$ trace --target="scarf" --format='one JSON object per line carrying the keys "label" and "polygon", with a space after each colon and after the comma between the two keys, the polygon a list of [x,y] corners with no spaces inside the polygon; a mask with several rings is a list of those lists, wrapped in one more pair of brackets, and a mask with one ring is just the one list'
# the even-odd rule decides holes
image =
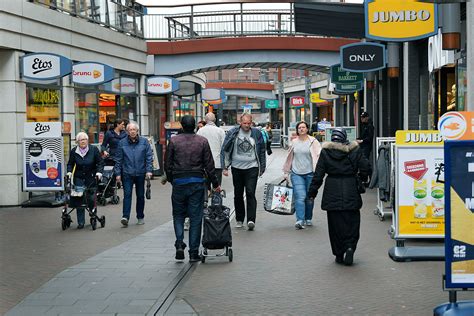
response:
{"label": "scarf", "polygon": [[83,159],[84,157],[87,153],[89,149],[89,146],[86,146],[84,149],[79,146],[77,146],[76,153],[78,153]]}

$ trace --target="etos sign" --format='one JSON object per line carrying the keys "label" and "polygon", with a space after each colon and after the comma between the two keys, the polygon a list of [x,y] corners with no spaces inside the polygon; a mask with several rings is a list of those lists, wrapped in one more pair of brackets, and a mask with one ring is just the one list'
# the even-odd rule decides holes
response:
{"label": "etos sign", "polygon": [[386,60],[386,51],[384,45],[375,43],[357,43],[346,45],[341,47],[340,51],[341,69],[354,72],[366,72],[379,70],[385,68]]}
{"label": "etos sign", "polygon": [[294,107],[303,107],[305,104],[305,98],[300,96],[290,97],[290,105]]}

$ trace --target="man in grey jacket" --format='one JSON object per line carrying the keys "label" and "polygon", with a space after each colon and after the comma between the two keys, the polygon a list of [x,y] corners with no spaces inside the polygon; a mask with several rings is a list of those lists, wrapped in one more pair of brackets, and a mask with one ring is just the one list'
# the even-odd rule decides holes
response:
{"label": "man in grey jacket", "polygon": [[136,209],[138,225],[144,225],[144,220],[145,190],[144,186],[145,182],[145,177],[151,179],[153,167],[153,155],[150,144],[146,138],[139,136],[139,125],[135,122],[131,121],[127,126],[128,136],[120,141],[116,156],[116,163],[114,167],[114,172],[117,182],[123,182],[124,195],[123,206],[123,216],[120,223],[127,228],[130,217],[133,184],[135,184],[137,198]]}

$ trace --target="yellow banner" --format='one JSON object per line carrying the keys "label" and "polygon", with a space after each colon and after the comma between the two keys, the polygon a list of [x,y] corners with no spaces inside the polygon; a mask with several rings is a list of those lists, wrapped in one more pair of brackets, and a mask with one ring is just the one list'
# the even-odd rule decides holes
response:
{"label": "yellow banner", "polygon": [[425,3],[414,0],[368,0],[365,5],[366,33],[366,37],[370,38],[397,41],[403,41],[419,39],[433,35],[437,32],[438,23],[437,22],[437,5],[432,3]]}
{"label": "yellow banner", "polygon": [[311,93],[310,96],[310,102],[313,103],[327,103],[327,101],[325,100],[320,98],[320,93],[318,92],[314,93]]}
{"label": "yellow banner", "polygon": [[435,130],[400,130],[396,132],[396,145],[409,146],[438,146],[442,147],[444,144],[443,138],[439,132]]}

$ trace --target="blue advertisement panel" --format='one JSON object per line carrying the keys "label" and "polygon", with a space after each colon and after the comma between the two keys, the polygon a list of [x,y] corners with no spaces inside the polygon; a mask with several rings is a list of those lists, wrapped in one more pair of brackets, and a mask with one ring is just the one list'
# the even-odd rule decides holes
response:
{"label": "blue advertisement panel", "polygon": [[24,162],[24,181],[23,185],[25,191],[63,191],[63,163],[64,159],[63,142],[62,137],[57,138],[26,138],[23,140]]}
{"label": "blue advertisement panel", "polygon": [[445,241],[445,252],[446,288],[474,288],[474,141],[447,141],[445,144],[445,189],[446,224]]}

